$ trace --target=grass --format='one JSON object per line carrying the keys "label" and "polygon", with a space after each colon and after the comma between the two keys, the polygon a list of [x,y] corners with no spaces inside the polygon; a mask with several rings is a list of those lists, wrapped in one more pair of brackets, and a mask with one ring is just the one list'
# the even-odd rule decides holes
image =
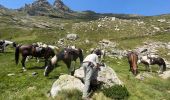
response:
{"label": "grass", "polygon": [[[49,29],[43,29],[39,28],[31,27],[31,20],[28,26],[28,23],[24,24],[19,21],[18,24],[12,22],[10,16],[5,16],[7,17],[2,17],[0,25],[1,26],[0,31],[0,38],[15,41],[20,44],[28,44],[39,41],[44,42],[49,44],[53,44],[61,38],[65,37],[68,32],[77,34],[81,37],[77,40],[73,41],[65,40],[66,45],[75,45],[83,49],[86,56],[86,51],[93,47],[97,47],[99,41],[103,39],[107,39],[114,42],[118,43],[118,46],[115,48],[126,49],[132,49],[143,44],[146,40],[155,41],[170,42],[170,37],[169,32],[161,32],[154,35],[144,35],[149,31],[147,31],[141,27],[146,27],[152,29],[149,27],[153,24],[166,28],[168,25],[156,22],[158,18],[151,17],[142,19],[139,20],[145,21],[146,25],[139,27],[133,25],[135,21],[125,23],[124,20],[114,21],[116,22],[107,21],[106,23],[108,27],[99,28],[97,27],[99,20],[95,20],[90,22],[87,22],[83,20],[79,20],[57,19],[50,19],[46,17],[30,17],[36,20],[36,22],[40,22],[43,20],[55,24]],[[44,70],[40,67],[44,65],[44,62],[37,63],[34,59],[26,63],[28,70],[27,72],[22,72],[21,68],[21,64],[15,66],[14,55],[14,49],[9,46],[6,53],[0,53],[0,100],[28,100],[32,99],[41,100],[53,99],[47,96],[50,89],[54,81],[58,79],[60,73],[66,73],[67,75],[68,70],[66,66],[63,62],[59,62],[59,67],[56,67],[53,72],[50,73],[49,77],[44,77],[43,74]],[[113,68],[116,72],[119,78],[122,80],[130,95],[127,99],[132,100],[169,100],[170,82],[169,80],[164,80],[160,78],[157,73],[152,73],[153,78],[147,78],[144,80],[139,80],[134,77],[129,71],[129,66],[126,58],[120,59],[114,59],[106,57],[106,64]],[[65,91],[60,94],[57,98],[64,99],[73,99],[80,98],[81,95],[77,90],[69,92]],[[98,91],[91,97],[95,100],[110,100],[102,91]],[[167,54],[169,51],[165,49],[159,49],[158,53],[163,57],[170,61],[170,58]],[[117,23],[123,23],[117,25],[124,30],[121,31],[115,31],[114,28]],[[143,73],[145,69],[143,65],[139,65],[140,72]],[[65,30],[61,30],[59,27],[62,24]],[[78,23],[79,28],[72,28]],[[89,44],[85,43],[86,39],[90,40]],[[32,75],[33,72],[37,72],[37,75]],[[158,69],[156,67],[152,69],[155,71]],[[8,74],[15,74],[12,76],[8,76]],[[92,31],[91,26],[93,29]]]}

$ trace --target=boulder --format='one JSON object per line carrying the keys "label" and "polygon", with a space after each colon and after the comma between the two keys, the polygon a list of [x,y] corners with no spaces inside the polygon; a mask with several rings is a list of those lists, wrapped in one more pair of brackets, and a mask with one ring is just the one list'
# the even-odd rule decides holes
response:
{"label": "boulder", "polygon": [[[83,80],[84,76],[84,72],[83,67],[80,67],[80,68],[76,70],[74,76],[68,75],[61,75],[53,84],[51,89],[50,94],[53,98],[58,95],[58,92],[64,90],[71,90],[76,89],[80,91],[81,92],[83,92],[84,85],[81,80]],[[100,70],[96,70],[96,73],[94,74],[97,74],[95,78],[96,79],[97,77],[98,82],[103,84],[98,84],[101,85],[101,89],[102,87],[106,88],[110,87],[116,84],[121,85],[123,85],[122,81],[118,78],[114,70],[111,68],[107,66],[108,67],[101,67]]]}
{"label": "boulder", "polygon": [[70,40],[76,40],[78,37],[78,35],[76,34],[71,33],[73,34],[67,34],[66,38]]}
{"label": "boulder", "polygon": [[[121,85],[123,85],[122,81],[118,78],[114,70],[111,68],[107,66],[105,67],[100,67],[100,70],[99,70],[95,73],[99,75],[95,75],[97,76],[97,81],[103,83],[102,86],[103,87],[107,87],[105,88],[110,87],[116,84]],[[83,79],[84,75],[84,71],[82,67],[78,68],[80,69],[75,70],[75,72],[74,76],[79,78],[82,79]]]}
{"label": "boulder", "polygon": [[169,79],[170,77],[170,70],[166,71],[164,71],[162,75],[161,73],[159,76],[164,79]]}
{"label": "boulder", "polygon": [[78,80],[80,79],[73,77],[75,76],[67,75],[62,75],[58,78],[60,79],[58,79],[53,83],[50,93],[53,98],[56,96],[57,96],[58,92],[62,90],[64,90],[71,89],[69,90],[75,89],[80,90],[82,92],[84,85],[81,81],[82,80]]}

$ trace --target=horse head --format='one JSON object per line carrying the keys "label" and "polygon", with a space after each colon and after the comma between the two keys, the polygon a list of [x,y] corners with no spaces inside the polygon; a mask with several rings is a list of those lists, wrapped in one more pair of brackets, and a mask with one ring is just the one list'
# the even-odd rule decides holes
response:
{"label": "horse head", "polygon": [[134,52],[129,52],[127,55],[130,66],[130,69],[134,75],[137,75],[137,71],[138,73],[137,69],[138,65],[137,67],[138,55]]}
{"label": "horse head", "polygon": [[45,67],[44,76],[48,76],[48,75],[54,68],[58,58],[57,58],[56,54],[51,60],[48,65],[48,66]]}
{"label": "horse head", "polygon": [[17,47],[17,45],[14,41],[13,43],[13,47]]}
{"label": "horse head", "polygon": [[80,60],[80,64],[84,63],[83,62],[84,57],[83,54],[83,50],[79,48],[78,49],[78,56]]}

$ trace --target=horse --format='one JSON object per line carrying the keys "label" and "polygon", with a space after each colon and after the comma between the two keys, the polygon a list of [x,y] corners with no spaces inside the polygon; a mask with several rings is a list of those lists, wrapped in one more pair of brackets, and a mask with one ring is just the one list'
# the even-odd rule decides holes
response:
{"label": "horse", "polygon": [[15,58],[16,64],[18,64],[19,56],[20,52],[22,55],[22,61],[21,59],[22,66],[24,71],[26,71],[25,65],[25,61],[27,57],[28,56],[36,57],[40,58],[38,57],[43,57],[45,60],[45,65],[46,67],[49,58],[54,56],[55,55],[54,51],[50,48],[49,47],[45,48],[38,47],[37,45],[19,45],[16,47],[15,54]]}
{"label": "horse", "polygon": [[[45,44],[41,42],[38,42],[31,44],[39,47],[42,48],[49,48],[47,47],[51,48],[56,54],[59,50],[60,49],[56,46],[50,45]],[[27,60],[34,58],[31,56],[27,56],[26,62],[27,61],[29,61]],[[35,57],[37,61],[38,64],[39,62],[40,61],[38,57]]]}
{"label": "horse", "polygon": [[16,47],[16,43],[11,41],[5,40],[0,40],[0,50],[1,52],[5,52],[5,48],[9,45],[13,45],[11,46]]}
{"label": "horse", "polygon": [[137,66],[138,57],[137,53],[133,52],[129,52],[127,55],[128,60],[130,67],[129,71],[130,71],[135,75],[137,75],[138,71],[138,64]]}
{"label": "horse", "polygon": [[147,71],[151,71],[152,72],[151,66],[149,65],[153,65],[157,64],[159,66],[159,70],[158,73],[160,74],[164,72],[165,70],[166,72],[166,64],[163,58],[159,57],[156,57],[147,55],[145,56],[141,56],[139,59],[138,63],[143,63],[145,66]]}
{"label": "horse", "polygon": [[[77,58],[79,58],[80,62],[80,67],[83,62],[83,57],[84,59],[83,54],[83,53],[82,49],[78,48],[72,49],[74,48],[65,48],[62,50],[51,59],[48,65],[48,66],[45,67],[44,76],[48,76],[50,72],[54,69],[55,65],[56,63],[57,65],[57,62],[62,60],[66,65],[69,70],[69,74],[73,75],[75,70],[75,66]],[[72,61],[75,62],[73,66]],[[73,67],[73,70],[70,68]]]}

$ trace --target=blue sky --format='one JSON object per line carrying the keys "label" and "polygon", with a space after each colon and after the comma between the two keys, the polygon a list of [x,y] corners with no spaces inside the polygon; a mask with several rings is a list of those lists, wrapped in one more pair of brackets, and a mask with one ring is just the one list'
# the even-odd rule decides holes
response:
{"label": "blue sky", "polygon": [[[63,2],[73,10],[78,11],[90,10],[101,13],[118,13],[131,14],[148,15],[155,15],[166,14],[170,14],[170,0],[63,0]],[[14,9],[19,8],[25,5],[25,3],[29,4],[36,0],[0,0],[0,4],[3,5],[8,8],[12,8]],[[55,1],[53,0],[48,0],[51,4]]]}

